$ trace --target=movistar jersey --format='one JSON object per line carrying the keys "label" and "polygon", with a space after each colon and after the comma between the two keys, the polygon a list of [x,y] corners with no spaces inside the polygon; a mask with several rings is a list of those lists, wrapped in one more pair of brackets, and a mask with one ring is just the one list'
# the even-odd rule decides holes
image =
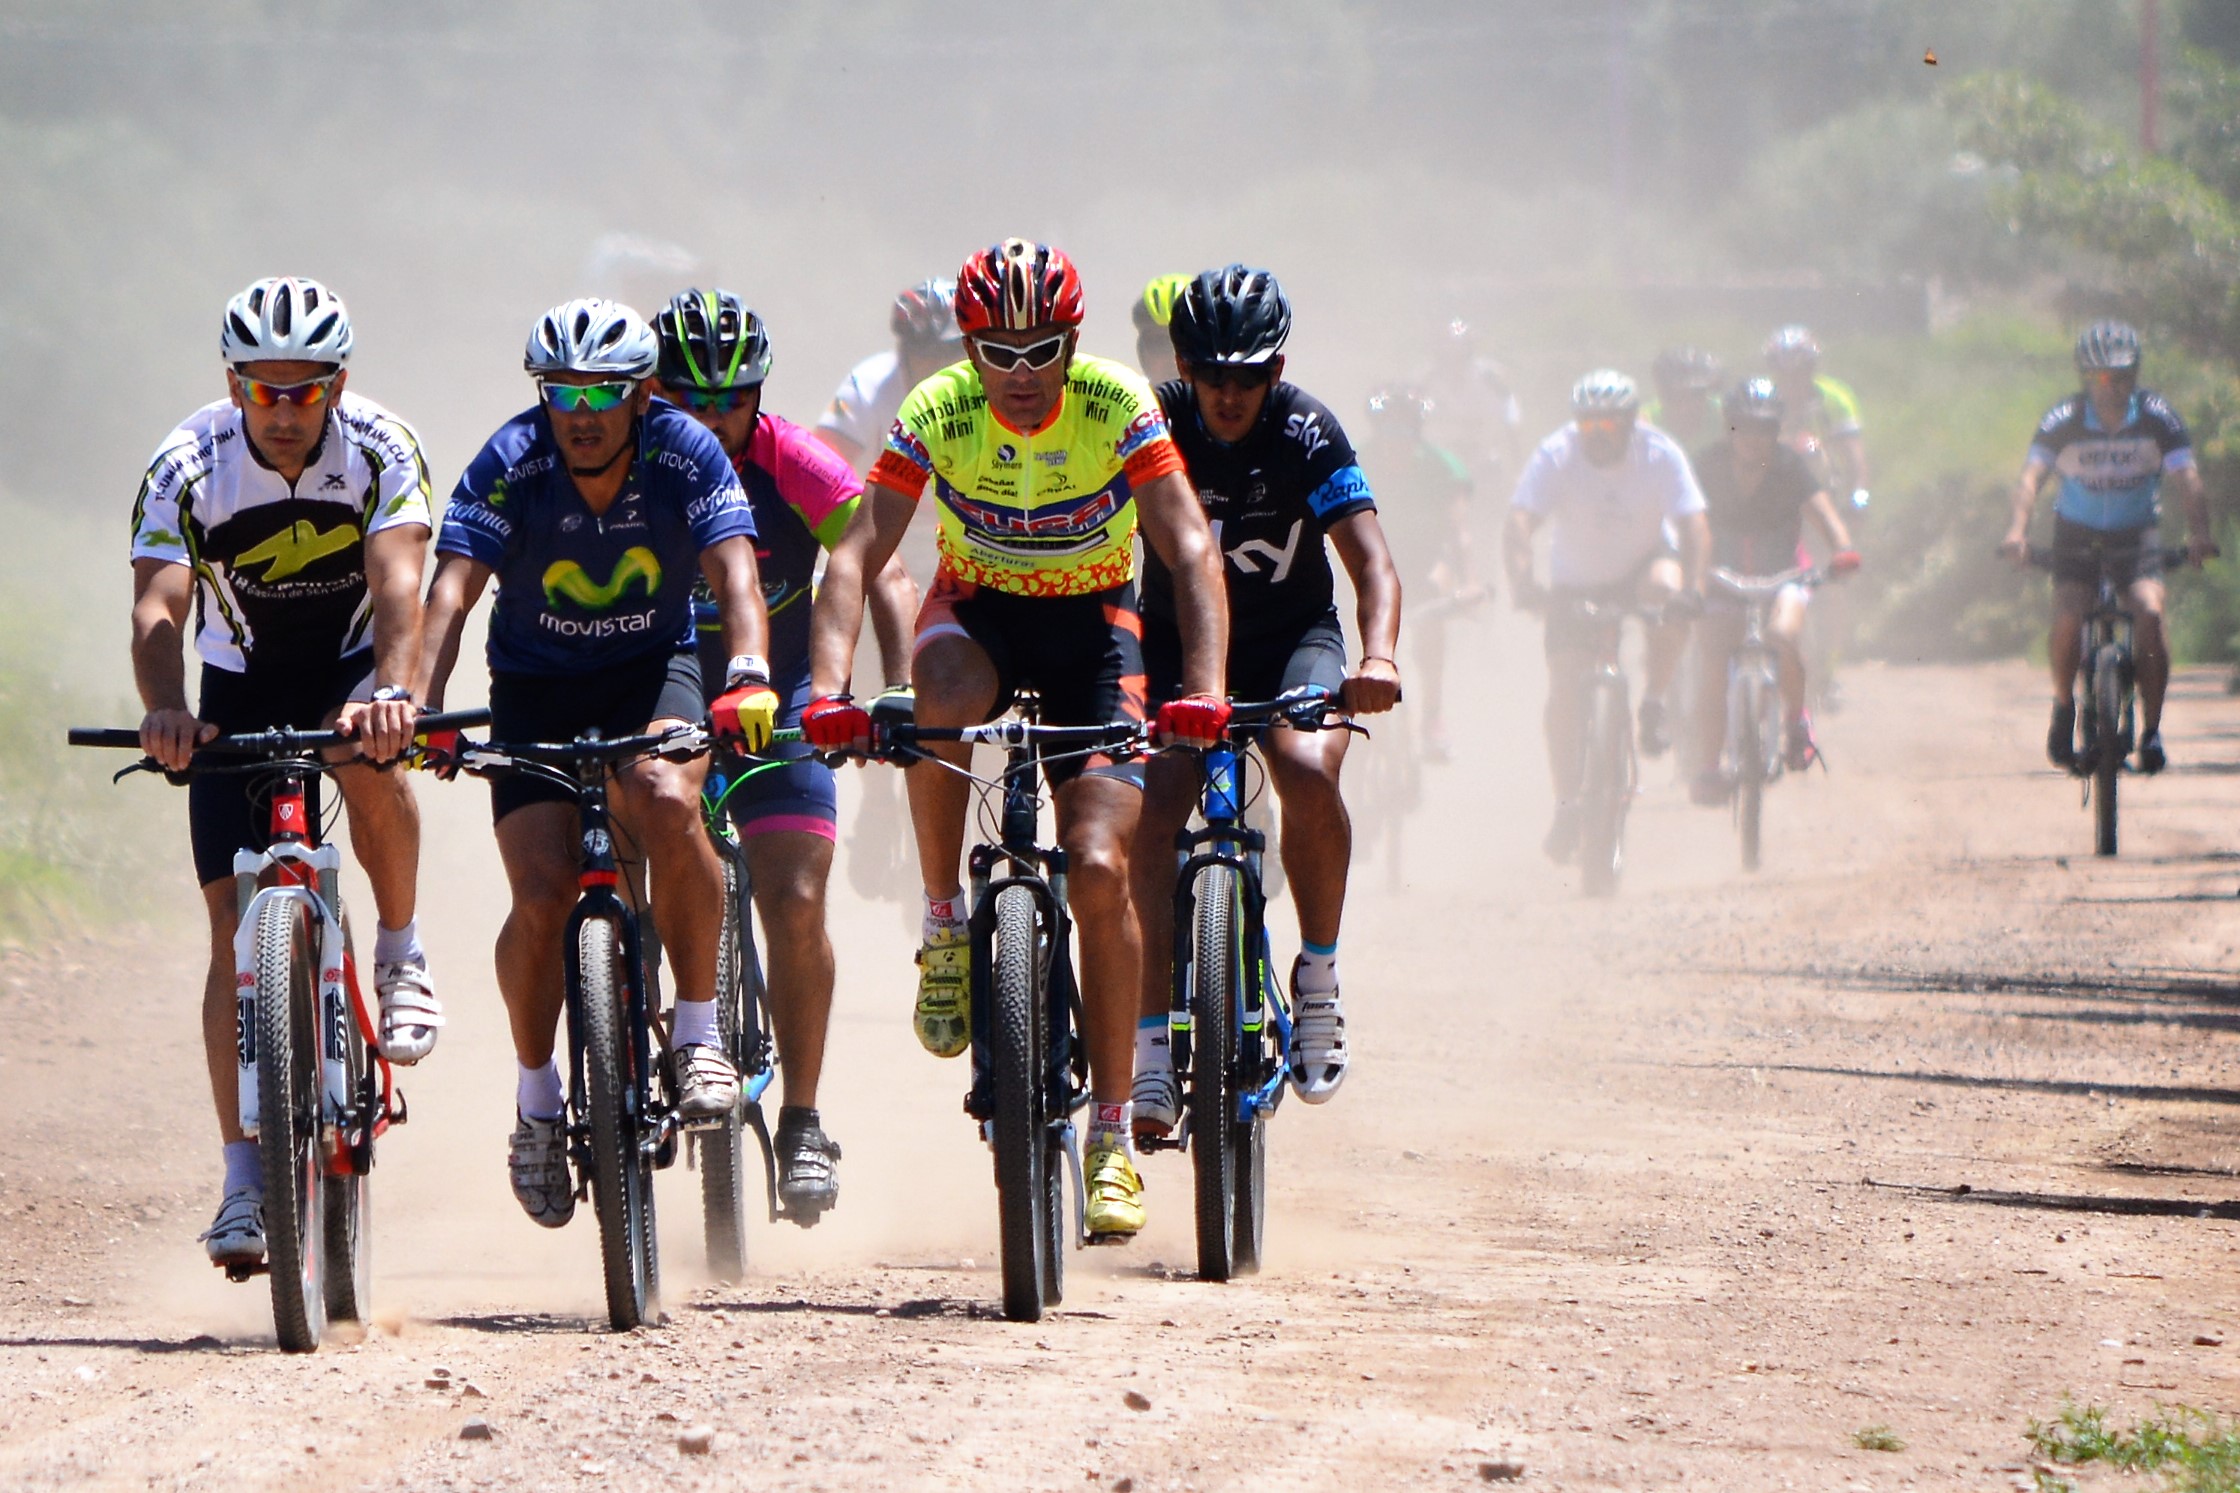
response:
{"label": "movistar jersey", "polygon": [[1059,402],[1040,428],[1016,431],[992,411],[976,369],[967,360],[922,381],[905,400],[868,479],[916,499],[932,481],[938,501],[939,544],[942,569],[964,581],[1020,596],[1075,596],[1117,587],[1134,578],[1135,487],[1183,468],[1159,404],[1141,376],[1109,360],[1079,355],[1071,363]]}
{"label": "movistar jersey", "polygon": [[2030,459],[2050,467],[2060,478],[2055,510],[2058,517],[2100,531],[2140,530],[2159,521],[2159,487],[2163,474],[2195,464],[2188,430],[2174,409],[2156,392],[2140,388],[2132,394],[2123,425],[2113,432],[2102,425],[2088,397],[2076,393],[2053,407],[2041,421],[2030,448]]}
{"label": "movistar jersey", "polygon": [[[806,668],[813,587],[819,556],[834,546],[860,504],[863,484],[845,462],[801,427],[769,413],[761,413],[746,450],[733,463],[752,508],[759,579],[769,617],[768,659],[774,680],[782,680]],[[720,620],[714,599],[702,576],[694,586],[700,633],[720,633]]]}
{"label": "movistar jersey", "polygon": [[[1289,382],[1273,384],[1254,428],[1235,444],[1220,443],[1203,425],[1191,386],[1178,380],[1160,385],[1158,396],[1223,558],[1232,650],[1272,637],[1295,640],[1331,608],[1335,587],[1323,534],[1340,520],[1377,507],[1344,429],[1327,407]],[[1171,573],[1155,553],[1146,551],[1141,606],[1145,616],[1171,622],[1176,616]]]}
{"label": "movistar jersey", "polygon": [[197,652],[206,664],[233,672],[324,664],[372,646],[372,617],[364,570],[364,536],[405,523],[430,526],[430,480],[412,427],[371,401],[345,391],[336,401],[307,467],[292,486],[262,460],[248,441],[241,413],[229,400],[210,404],[185,420],[160,446],[144,478],[134,510],[131,556],[191,566],[197,582]]}
{"label": "movistar jersey", "polygon": [[488,661],[494,671],[566,676],[627,661],[651,652],[687,650],[693,646],[692,590],[702,551],[727,539],[755,534],[753,511],[717,438],[678,407],[653,399],[633,435],[637,443],[620,493],[603,515],[593,513],[576,489],[541,406],[518,415],[495,433],[461,476],[444,517],[436,548],[480,562],[495,571],[498,588],[488,632]]}

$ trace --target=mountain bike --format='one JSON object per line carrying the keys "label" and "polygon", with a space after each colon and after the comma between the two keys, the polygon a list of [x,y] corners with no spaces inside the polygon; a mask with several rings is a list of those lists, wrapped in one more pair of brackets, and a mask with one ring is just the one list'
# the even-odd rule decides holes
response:
{"label": "mountain bike", "polygon": [[[879,752],[891,760],[940,762],[914,748],[933,741],[984,744],[1004,750],[1006,761],[997,780],[982,779],[943,761],[987,790],[981,801],[984,840],[969,851],[973,1087],[965,1107],[992,1143],[997,1186],[1004,1313],[1010,1321],[1033,1322],[1062,1299],[1066,1222],[1065,1191],[1070,1176],[1076,1242],[1085,1244],[1085,1185],[1072,1115],[1090,1100],[1081,1000],[1072,957],[1065,850],[1036,844],[1041,804],[1039,770],[1050,761],[1099,753],[1131,754],[1144,746],[1145,727],[1132,722],[1080,727],[1040,725],[1037,698],[1021,691],[1013,717],[966,728],[933,728],[899,721],[878,726]],[[990,810],[989,799],[1000,793],[1000,809]]]}
{"label": "mountain bike", "polygon": [[[703,726],[677,726],[665,732],[605,739],[595,731],[563,743],[478,743],[461,738],[449,761],[461,771],[484,777],[520,772],[566,788],[579,807],[579,900],[567,921],[564,948],[565,1011],[568,1046],[565,1142],[581,1198],[588,1191],[598,1217],[603,1278],[610,1322],[616,1330],[629,1330],[659,1317],[660,1273],[652,1173],[675,1164],[685,1123],[677,1110],[678,1082],[667,1029],[657,1018],[660,996],[650,976],[652,939],[640,929],[645,908],[631,895],[615,843],[607,790],[610,773],[635,761],[658,757],[682,761],[705,752],[710,737]],[[710,1122],[719,1130],[740,1123],[736,1114]]]}
{"label": "mountain bike", "polygon": [[[2099,562],[2096,593],[2082,623],[2080,661],[2075,690],[2078,737],[2073,773],[2084,780],[2084,799],[2094,814],[2096,855],[2116,856],[2119,842],[2118,788],[2127,760],[2136,745],[2136,662],[2133,650],[2133,618],[2104,564]],[[2051,572],[2056,567],[2053,550],[2032,545],[2027,554],[2031,564]],[[2189,551],[2182,546],[2160,550],[2164,568],[2174,568],[2186,562]],[[2095,560],[2104,562],[2105,552],[2095,546]]]}
{"label": "mountain bike", "polygon": [[1547,596],[1547,606],[1565,610],[1596,642],[1586,664],[1584,753],[1579,802],[1580,822],[1579,856],[1584,894],[1600,898],[1615,895],[1624,868],[1624,828],[1639,783],[1630,688],[1620,657],[1623,621],[1633,615],[1652,625],[1662,620],[1662,611],[1643,607],[1630,597],[1558,591]]}
{"label": "mountain bike", "polygon": [[[314,1351],[331,1321],[364,1321],[370,1308],[370,1174],[376,1139],[408,1116],[389,1064],[376,1050],[376,1018],[360,982],[340,885],[341,853],[310,818],[306,780],[336,768],[320,754],[353,741],[335,731],[280,728],[222,736],[199,746],[186,772],[164,774],[175,783],[214,773],[248,775],[268,801],[268,848],[237,851],[233,863],[241,918],[235,938],[239,1115],[244,1135],[258,1144],[265,1203],[266,1261],[224,1267],[233,1282],[268,1274],[278,1343],[288,1352]],[[135,729],[70,728],[69,745],[139,750],[142,742]],[[480,725],[486,710],[422,717],[421,732]],[[166,771],[146,757],[115,775]]]}
{"label": "mountain bike", "polygon": [[1198,1268],[1201,1279],[1223,1281],[1258,1270],[1264,1248],[1266,1127],[1285,1090],[1292,1026],[1289,1002],[1273,967],[1265,918],[1268,897],[1260,875],[1267,836],[1246,820],[1267,779],[1253,744],[1257,727],[1279,723],[1290,730],[1361,729],[1338,714],[1325,691],[1305,687],[1273,701],[1232,705],[1230,738],[1199,755],[1203,776],[1202,829],[1178,832],[1170,1027],[1173,1068],[1183,1089],[1183,1116],[1173,1136],[1141,1138],[1144,1150],[1187,1149],[1192,1157]]}
{"label": "mountain bike", "polygon": [[1717,768],[1732,787],[1743,869],[1756,872],[1760,865],[1764,791],[1785,771],[1785,725],[1775,645],[1766,636],[1774,600],[1788,587],[1816,588],[1827,579],[1825,570],[1807,565],[1767,576],[1750,576],[1719,566],[1709,572],[1710,585],[1719,593],[1742,602],[1744,625],[1742,639],[1728,660],[1726,675],[1726,727],[1724,751]]}

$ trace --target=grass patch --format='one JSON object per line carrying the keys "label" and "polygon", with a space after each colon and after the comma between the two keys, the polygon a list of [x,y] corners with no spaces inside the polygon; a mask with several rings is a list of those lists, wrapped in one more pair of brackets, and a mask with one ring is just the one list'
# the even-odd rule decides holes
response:
{"label": "grass patch", "polygon": [[1854,1431],[1851,1438],[1855,1446],[1864,1450],[1891,1453],[1902,1452],[1907,1444],[1885,1424],[1877,1424]]}
{"label": "grass patch", "polygon": [[[2026,1434],[2038,1457],[2063,1466],[2099,1464],[2127,1473],[2159,1474],[2164,1493],[2240,1493],[2240,1422],[2227,1421],[2213,1413],[2186,1406],[2158,1407],[2154,1416],[2122,1431],[2112,1426],[2105,1409],[2065,1404],[2055,1422],[2032,1422]],[[2074,1485],[2042,1469],[2035,1474],[2040,1493],[2068,1493]]]}

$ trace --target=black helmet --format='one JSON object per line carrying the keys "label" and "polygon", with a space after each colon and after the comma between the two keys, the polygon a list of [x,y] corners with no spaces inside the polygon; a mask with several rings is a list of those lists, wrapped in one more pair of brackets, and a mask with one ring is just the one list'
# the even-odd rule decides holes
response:
{"label": "black helmet", "polygon": [[730,291],[695,289],[678,293],[655,319],[660,352],[655,377],[673,389],[721,389],[757,387],[765,381],[773,363],[768,333],[761,319]]}
{"label": "black helmet", "polygon": [[2140,343],[2136,330],[2126,323],[2114,320],[2102,320],[2091,325],[2080,334],[2075,345],[2075,364],[2080,373],[2100,371],[2136,371],[2140,360]]}
{"label": "black helmet", "polygon": [[1290,330],[1292,309],[1272,272],[1234,264],[1198,275],[1175,299],[1168,329],[1177,359],[1192,365],[1226,364],[1251,366],[1265,363],[1279,354]]}
{"label": "black helmet", "polygon": [[1723,411],[1731,427],[1746,422],[1762,422],[1778,426],[1785,413],[1784,403],[1773,380],[1763,377],[1750,377],[1738,383],[1724,396]]}
{"label": "black helmet", "polygon": [[1659,391],[1668,394],[1683,392],[1708,393],[1719,384],[1723,371],[1720,360],[1707,350],[1690,345],[1667,348],[1657,354],[1652,367],[1653,380]]}
{"label": "black helmet", "polygon": [[1433,401],[1418,389],[1404,385],[1378,387],[1367,399],[1367,412],[1373,422],[1409,414],[1419,423],[1428,418],[1434,407]]}

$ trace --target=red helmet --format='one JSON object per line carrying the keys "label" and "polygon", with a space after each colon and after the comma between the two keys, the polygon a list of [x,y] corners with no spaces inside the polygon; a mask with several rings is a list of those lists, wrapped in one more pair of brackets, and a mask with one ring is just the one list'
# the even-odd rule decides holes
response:
{"label": "red helmet", "polygon": [[956,297],[956,317],[962,333],[972,335],[991,330],[1025,330],[1047,325],[1078,326],[1084,317],[1084,300],[1080,277],[1065,253],[1052,247],[1013,237],[969,257],[959,273]]}

